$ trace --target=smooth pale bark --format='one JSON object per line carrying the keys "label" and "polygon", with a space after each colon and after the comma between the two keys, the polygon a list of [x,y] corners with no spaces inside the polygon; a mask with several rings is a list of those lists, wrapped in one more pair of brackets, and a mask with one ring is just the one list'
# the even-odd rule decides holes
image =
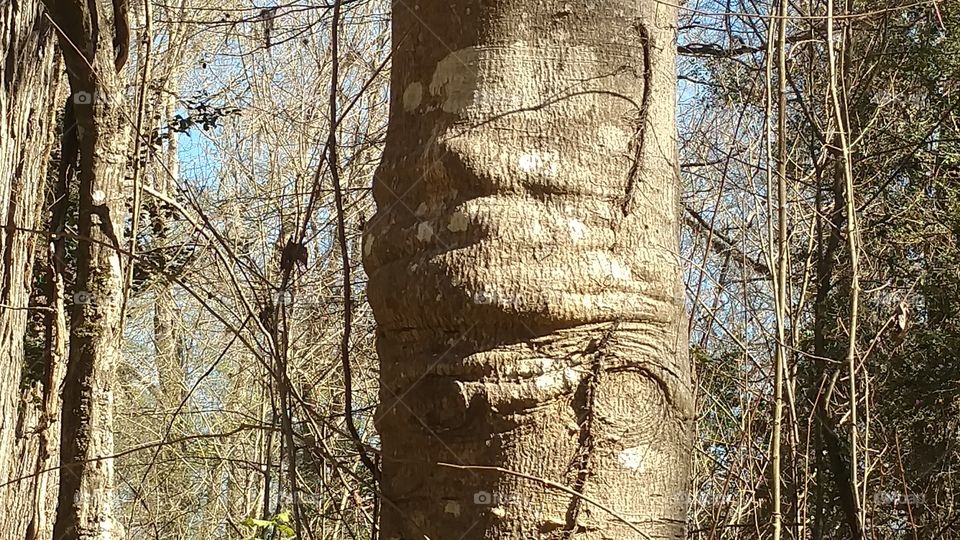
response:
{"label": "smooth pale bark", "polygon": [[364,262],[369,276],[369,299],[378,323],[378,349],[381,359],[381,400],[376,422],[382,441],[383,539],[682,538],[685,532],[687,482],[692,451],[692,395],[678,252],[679,207],[675,139],[674,9],[654,1],[585,3],[517,0],[489,2],[426,0],[394,4],[391,116],[383,159],[373,184],[378,211],[365,228]]}
{"label": "smooth pale bark", "polygon": [[[117,71],[124,62],[128,36],[124,1],[49,0],[45,5],[57,28],[71,92],[72,123],[64,125],[64,160],[76,155],[76,174],[78,181],[76,271],[75,292],[71,298],[69,352],[62,394],[60,480],[54,536],[57,540],[104,539],[123,537],[113,516],[113,387],[116,367],[120,355],[122,287],[121,249],[125,245],[123,235],[124,196],[122,189],[129,143],[129,121],[123,110],[121,81]],[[115,54],[113,40],[123,48]]]}
{"label": "smooth pale bark", "polygon": [[0,4],[0,158],[0,281],[0,458],[0,538],[23,539],[50,538],[55,507],[57,473],[51,470],[56,466],[59,443],[58,421],[63,321],[56,310],[58,295],[47,293],[53,334],[41,379],[25,388],[21,380],[24,363],[24,343],[35,256],[46,258],[49,244],[42,233],[44,193],[56,126],[55,100],[61,89],[55,42],[51,25],[43,19],[39,1],[23,0]]}

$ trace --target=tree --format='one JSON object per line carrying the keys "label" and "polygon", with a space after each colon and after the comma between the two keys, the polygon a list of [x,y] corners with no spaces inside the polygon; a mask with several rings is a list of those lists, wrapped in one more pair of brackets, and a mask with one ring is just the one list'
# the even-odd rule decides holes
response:
{"label": "tree", "polygon": [[365,228],[364,264],[369,276],[368,294],[378,325],[381,384],[377,426],[382,442],[383,538],[595,538],[684,537],[693,411],[678,252],[678,181],[675,156],[675,11],[650,1],[590,5],[560,2],[444,3],[427,0],[414,9],[394,4],[392,92],[386,148],[373,185],[378,211]]}
{"label": "tree", "polygon": [[113,380],[119,352],[122,323],[122,269],[124,196],[121,190],[126,167],[129,128],[124,115],[120,71],[127,58],[129,31],[125,0],[115,0],[110,7],[97,2],[47,2],[47,9],[57,31],[71,92],[64,109],[59,178],[62,186],[70,186],[75,175],[78,188],[75,285],[70,312],[69,352],[62,395],[60,481],[54,538],[66,540],[107,537],[116,526],[111,511],[113,488]]}
{"label": "tree", "polygon": [[[768,174],[786,183],[788,258],[788,346],[781,474],[784,536],[799,538],[952,538],[959,525],[951,509],[955,507],[957,369],[951,360],[957,336],[956,162],[957,11],[951,6],[917,6],[897,0],[880,4],[816,2],[805,5],[714,4],[715,18],[691,15],[689,36],[710,43],[686,44],[681,49],[700,56],[685,62],[682,78],[702,88],[685,109],[713,120],[680,128],[686,137],[690,211],[705,242],[703,258],[694,262],[701,278],[694,301],[702,316],[693,333],[715,338],[699,365],[705,406],[702,440],[710,449],[701,460],[706,473],[695,485],[705,496],[695,519],[703,538],[750,538],[770,536],[769,509],[756,499],[774,500],[771,431],[767,419],[773,407],[773,370],[764,368],[780,340],[771,330],[778,277],[751,261],[778,261],[775,183],[761,180]],[[767,22],[756,15],[781,6],[790,17]],[[769,133],[767,155],[756,160],[749,153]],[[742,351],[739,367],[719,345]],[[716,293],[711,306],[698,291]]]}
{"label": "tree", "polygon": [[[5,2],[0,8],[0,48],[2,92],[0,99],[0,222],[4,225],[0,237],[0,283],[0,463],[0,538],[49,538],[55,506],[57,450],[59,445],[58,423],[59,401],[58,391],[62,373],[61,343],[63,339],[58,308],[61,297],[55,287],[47,291],[44,306],[31,306],[31,278],[35,257],[41,269],[51,270],[53,261],[48,255],[49,239],[38,233],[44,220],[44,192],[57,121],[53,104],[60,92],[56,59],[58,55],[51,25],[44,19],[38,1]],[[24,335],[31,312],[52,321],[52,331],[42,349],[48,352],[34,364],[25,365]]]}

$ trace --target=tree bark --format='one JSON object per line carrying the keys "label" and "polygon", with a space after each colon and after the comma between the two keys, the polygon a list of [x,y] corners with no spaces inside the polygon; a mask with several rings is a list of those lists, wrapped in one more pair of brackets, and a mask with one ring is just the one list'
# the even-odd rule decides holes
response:
{"label": "tree bark", "polygon": [[39,3],[34,0],[23,0],[0,5],[0,81],[0,184],[0,257],[0,398],[0,538],[33,540],[50,536],[55,505],[56,479],[55,467],[58,450],[59,386],[62,375],[60,356],[63,324],[55,284],[46,292],[52,341],[48,345],[42,373],[37,380],[22,380],[24,365],[24,342],[36,252],[44,254],[49,243],[37,232],[42,226],[44,196],[56,122],[54,102],[61,89],[55,42],[51,25],[43,18]]}
{"label": "tree bark", "polygon": [[369,299],[378,323],[378,349],[381,360],[381,401],[376,420],[382,443],[382,538],[684,538],[693,411],[678,252],[679,203],[675,138],[674,9],[648,0],[592,5],[556,1],[444,2],[425,0],[414,5],[394,4],[391,109],[385,152],[373,184],[378,211],[365,228],[364,262],[369,276]]}
{"label": "tree bark", "polygon": [[63,134],[62,175],[71,174],[74,166],[79,186],[77,213],[76,285],[70,308],[70,334],[68,359],[63,392],[59,493],[54,535],[58,540],[101,539],[123,536],[112,516],[113,490],[113,386],[115,369],[120,355],[122,287],[122,262],[124,197],[122,190],[129,140],[129,122],[122,109],[122,88],[119,72],[125,62],[129,37],[125,0],[115,0],[111,3],[51,0],[45,5],[57,28],[71,90]]}

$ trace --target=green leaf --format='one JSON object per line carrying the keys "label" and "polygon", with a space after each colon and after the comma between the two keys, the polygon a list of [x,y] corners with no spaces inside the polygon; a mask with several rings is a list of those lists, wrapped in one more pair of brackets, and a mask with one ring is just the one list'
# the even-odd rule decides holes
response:
{"label": "green leaf", "polygon": [[270,521],[268,521],[252,518],[246,518],[240,525],[251,527],[268,527],[274,524]]}

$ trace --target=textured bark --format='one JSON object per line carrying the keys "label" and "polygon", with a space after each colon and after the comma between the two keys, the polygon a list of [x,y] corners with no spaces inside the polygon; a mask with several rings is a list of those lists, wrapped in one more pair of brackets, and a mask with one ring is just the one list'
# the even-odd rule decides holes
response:
{"label": "textured bark", "polygon": [[369,299],[378,323],[378,349],[381,359],[381,404],[376,417],[383,453],[383,539],[683,538],[693,413],[678,251],[679,208],[675,148],[674,10],[649,0],[587,4],[562,1],[424,2],[394,5],[391,115],[384,157],[373,184],[378,211],[365,228],[364,262],[369,276]]}
{"label": "textured bark", "polygon": [[48,1],[47,10],[57,26],[71,93],[68,109],[72,123],[65,122],[63,133],[63,165],[75,168],[79,189],[77,212],[76,284],[70,308],[70,331],[68,361],[62,395],[60,481],[54,537],[60,540],[115,538],[122,535],[112,517],[113,461],[112,390],[121,337],[122,270],[120,253],[123,240],[124,197],[122,190],[128,144],[128,124],[122,109],[122,87],[118,72],[125,60],[127,34],[125,2]]}
{"label": "textured bark", "polygon": [[[24,342],[35,256],[46,257],[46,239],[36,231],[42,227],[44,191],[56,124],[54,103],[59,90],[57,54],[51,25],[43,19],[39,1],[23,0],[0,5],[0,152],[0,257],[0,396],[0,538],[17,540],[49,537],[55,508],[56,473],[48,470],[56,465],[59,441],[58,422],[58,391],[61,374],[57,343],[62,343],[62,318],[55,309],[51,313],[54,336],[41,380],[24,384],[21,380],[24,363]],[[57,296],[47,293],[49,304],[57,308]]]}

